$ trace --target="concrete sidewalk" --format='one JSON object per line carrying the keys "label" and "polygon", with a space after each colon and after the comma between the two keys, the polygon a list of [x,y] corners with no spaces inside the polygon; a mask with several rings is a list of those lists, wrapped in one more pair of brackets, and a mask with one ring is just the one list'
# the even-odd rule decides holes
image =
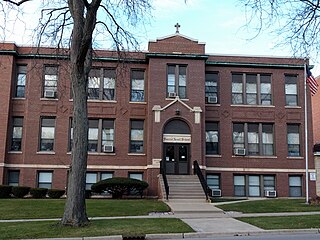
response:
{"label": "concrete sidewalk", "polygon": [[182,200],[171,200],[166,202],[170,207],[175,217],[179,218],[193,228],[196,232],[201,233],[232,233],[236,232],[241,233],[247,233],[251,232],[264,231],[264,230],[246,223],[236,220],[232,216],[225,213],[220,209],[214,206],[214,205],[203,200]]}

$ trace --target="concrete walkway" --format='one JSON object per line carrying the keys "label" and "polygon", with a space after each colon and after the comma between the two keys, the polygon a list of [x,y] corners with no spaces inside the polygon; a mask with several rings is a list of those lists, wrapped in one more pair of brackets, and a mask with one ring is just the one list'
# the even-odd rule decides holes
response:
{"label": "concrete walkway", "polygon": [[230,215],[225,213],[220,209],[214,206],[214,205],[203,200],[182,200],[170,200],[166,202],[170,207],[175,217],[179,218],[193,228],[196,232],[201,233],[243,233],[247,233],[260,231],[264,231],[264,230],[246,223],[239,221],[235,219]]}

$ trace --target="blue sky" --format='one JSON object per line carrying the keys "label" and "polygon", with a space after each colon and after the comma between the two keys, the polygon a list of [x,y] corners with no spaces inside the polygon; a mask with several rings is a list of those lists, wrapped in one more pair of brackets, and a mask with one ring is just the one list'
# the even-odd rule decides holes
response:
{"label": "blue sky", "polygon": [[[186,0],[153,0],[154,10],[152,13],[153,17],[143,26],[135,31],[140,37],[142,50],[146,50],[148,41],[169,35],[174,34],[176,30],[174,26],[177,22],[181,25],[180,29],[180,33],[197,40],[206,43],[206,53],[233,55],[275,56],[281,56],[288,57],[293,56],[289,48],[274,47],[279,42],[279,38],[268,30],[259,34],[257,37],[253,38],[257,32],[252,29],[248,29],[244,27],[246,23],[245,8],[240,5],[238,0]],[[11,35],[7,34],[6,40],[13,41],[19,44],[23,44],[32,45],[28,32],[23,32],[24,22],[16,22],[14,34]],[[320,67],[317,59],[312,56],[310,61],[315,67],[312,72],[314,76],[320,75]],[[34,14],[34,7],[28,5],[30,14],[23,19],[28,19],[28,23],[33,21],[36,22],[38,18]],[[34,1],[35,5],[38,2]]]}

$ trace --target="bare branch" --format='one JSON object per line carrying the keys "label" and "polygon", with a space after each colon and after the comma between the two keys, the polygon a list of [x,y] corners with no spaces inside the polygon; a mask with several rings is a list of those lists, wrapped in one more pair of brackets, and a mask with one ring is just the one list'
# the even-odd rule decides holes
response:
{"label": "bare branch", "polygon": [[17,6],[19,6],[26,2],[33,1],[31,0],[22,0],[17,2],[10,0],[2,0],[5,2],[9,2],[7,3],[13,4]]}

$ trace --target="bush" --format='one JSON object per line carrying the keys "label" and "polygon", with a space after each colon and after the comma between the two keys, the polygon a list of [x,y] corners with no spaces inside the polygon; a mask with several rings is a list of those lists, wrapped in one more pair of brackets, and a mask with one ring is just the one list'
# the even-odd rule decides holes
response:
{"label": "bush", "polygon": [[30,187],[20,186],[16,186],[12,187],[12,193],[15,197],[20,198],[22,198],[28,194],[30,190]]}
{"label": "bush", "polygon": [[0,198],[9,198],[12,191],[12,186],[4,185],[0,185]]}
{"label": "bush", "polygon": [[65,190],[57,189],[49,189],[48,191],[48,195],[50,198],[57,199],[61,198],[64,194],[65,192]]}
{"label": "bush", "polygon": [[308,200],[308,203],[311,205],[315,206],[319,206],[320,204],[320,196],[317,196],[313,197],[314,198]]}
{"label": "bush", "polygon": [[31,188],[30,191],[31,196],[34,198],[45,198],[48,191],[48,189],[46,188]]}
{"label": "bush", "polygon": [[106,191],[112,194],[112,198],[122,198],[122,196],[126,193],[134,193],[139,194],[142,198],[143,192],[143,190],[147,188],[148,187],[148,183],[144,181],[142,181],[135,179],[119,177],[114,177],[116,178],[111,178],[100,181],[94,184],[93,184],[91,188],[93,192],[97,193],[101,193],[104,191]]}

